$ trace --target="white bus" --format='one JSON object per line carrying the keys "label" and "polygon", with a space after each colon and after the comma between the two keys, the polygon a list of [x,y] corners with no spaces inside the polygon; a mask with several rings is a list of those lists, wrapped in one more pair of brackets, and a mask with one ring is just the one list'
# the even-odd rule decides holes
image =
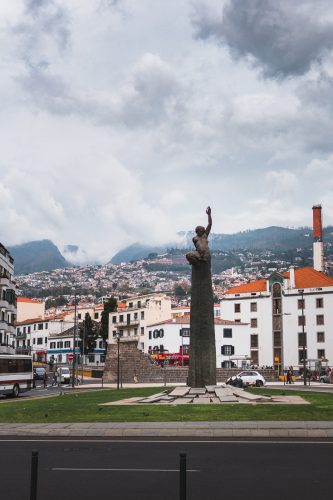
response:
{"label": "white bus", "polygon": [[27,355],[20,355],[0,354],[0,394],[7,395],[14,397],[18,397],[20,392],[23,392],[31,389],[33,385],[33,378],[32,357]]}

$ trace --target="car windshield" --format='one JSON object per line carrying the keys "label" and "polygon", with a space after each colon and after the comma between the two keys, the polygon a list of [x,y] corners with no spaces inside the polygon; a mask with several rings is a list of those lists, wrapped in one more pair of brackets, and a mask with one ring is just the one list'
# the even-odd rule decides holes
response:
{"label": "car windshield", "polygon": [[61,368],[62,375],[63,374],[69,374],[69,369],[67,368]]}

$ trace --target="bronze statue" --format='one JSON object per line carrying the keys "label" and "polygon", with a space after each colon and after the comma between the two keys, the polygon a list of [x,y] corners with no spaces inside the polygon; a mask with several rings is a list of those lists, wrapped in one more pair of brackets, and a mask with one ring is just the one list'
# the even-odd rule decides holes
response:
{"label": "bronze statue", "polygon": [[210,258],[210,253],[208,243],[208,236],[210,232],[212,224],[211,208],[207,206],[206,213],[208,216],[208,224],[206,228],[202,226],[198,226],[195,228],[196,236],[194,236],[192,240],[195,246],[196,251],[186,254],[186,258],[190,264],[195,264],[201,261],[207,262]]}

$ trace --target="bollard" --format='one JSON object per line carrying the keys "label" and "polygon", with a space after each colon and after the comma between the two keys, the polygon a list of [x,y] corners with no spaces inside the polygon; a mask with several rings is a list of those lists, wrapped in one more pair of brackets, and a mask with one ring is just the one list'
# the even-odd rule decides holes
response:
{"label": "bollard", "polygon": [[180,477],[179,475],[180,480],[179,487],[180,485],[180,490],[179,499],[182,500],[186,500],[186,453],[180,453]]}
{"label": "bollard", "polygon": [[38,469],[38,451],[34,450],[32,451],[31,472],[31,479],[30,496],[30,500],[37,500],[37,489]]}

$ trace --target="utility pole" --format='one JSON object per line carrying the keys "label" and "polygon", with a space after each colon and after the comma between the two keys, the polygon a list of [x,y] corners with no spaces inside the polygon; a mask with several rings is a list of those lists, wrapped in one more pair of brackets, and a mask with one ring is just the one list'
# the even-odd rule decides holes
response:
{"label": "utility pole", "polygon": [[302,346],[303,366],[303,382],[305,387],[307,385],[306,378],[306,374],[307,370],[306,365],[306,354],[305,350],[306,346],[305,331],[305,326],[304,305],[304,289],[300,289],[302,290],[298,290],[301,296],[302,324]]}
{"label": "utility pole", "polygon": [[72,377],[72,388],[76,387],[75,386],[75,376],[76,366],[75,353],[76,335],[77,315],[76,295],[76,288],[74,291],[74,321],[73,340],[73,357],[72,372],[73,370]]}

